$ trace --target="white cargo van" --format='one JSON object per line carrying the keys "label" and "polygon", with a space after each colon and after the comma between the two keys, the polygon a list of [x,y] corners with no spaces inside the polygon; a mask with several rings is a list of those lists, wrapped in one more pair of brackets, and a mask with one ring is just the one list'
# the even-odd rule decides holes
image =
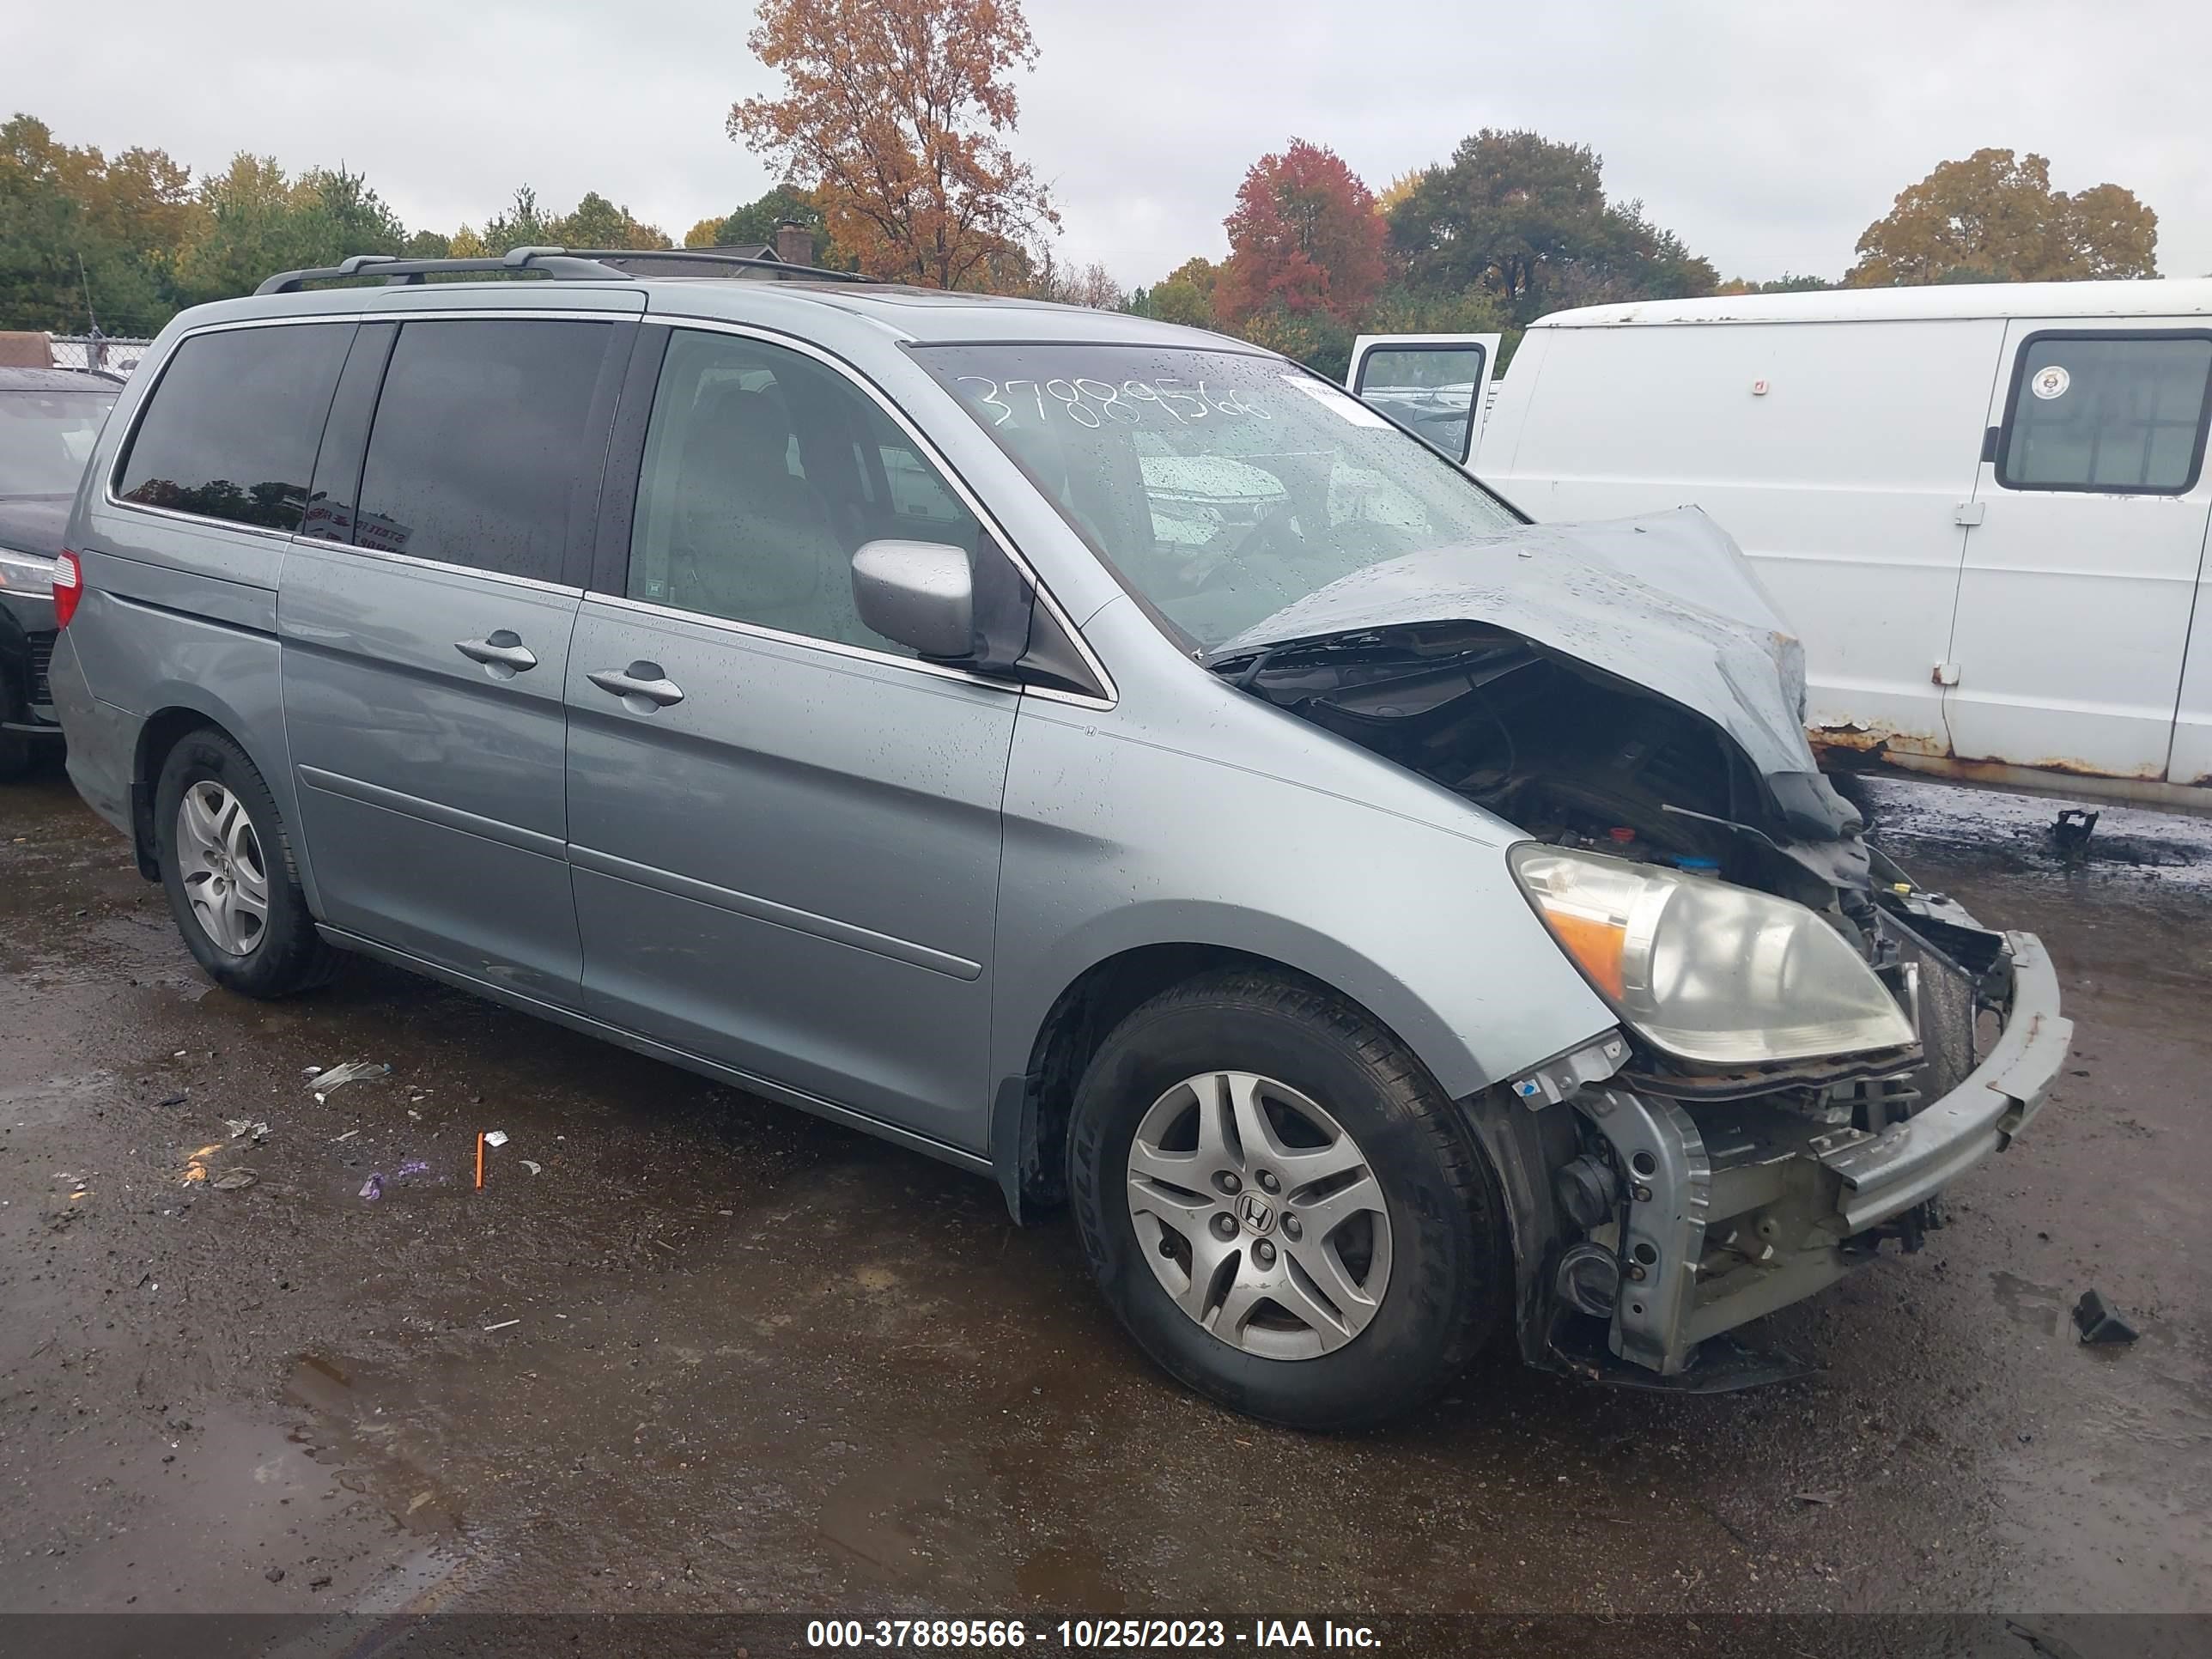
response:
{"label": "white cargo van", "polygon": [[[1418,407],[1420,429],[1539,520],[1597,519],[1694,502],[1739,540],[1807,647],[1811,734],[1832,760],[1871,759],[1973,781],[2212,810],[2212,575],[2205,562],[2212,491],[2203,465],[2212,398],[2212,279],[1853,290],[1627,304],[1559,313],[1529,328],[1486,415],[1468,354],[1494,363],[1497,336],[1363,337],[1353,355],[1352,387],[1399,419]],[[1457,425],[1437,406],[1462,393]]]}

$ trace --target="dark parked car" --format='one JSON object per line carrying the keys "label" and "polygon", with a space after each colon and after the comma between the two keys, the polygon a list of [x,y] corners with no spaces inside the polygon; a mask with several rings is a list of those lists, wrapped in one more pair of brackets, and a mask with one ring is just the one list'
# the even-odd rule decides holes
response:
{"label": "dark parked car", "polygon": [[0,780],[15,775],[27,765],[36,745],[61,740],[48,685],[47,667],[57,630],[51,586],[70,508],[83,469],[122,383],[106,375],[76,370],[0,367]]}

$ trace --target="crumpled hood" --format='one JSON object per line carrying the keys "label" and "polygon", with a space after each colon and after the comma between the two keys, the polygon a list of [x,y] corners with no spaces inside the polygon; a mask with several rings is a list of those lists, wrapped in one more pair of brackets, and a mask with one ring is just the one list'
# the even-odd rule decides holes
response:
{"label": "crumpled hood", "polygon": [[52,559],[62,550],[72,498],[66,495],[34,495],[31,496],[0,496],[0,546]]}
{"label": "crumpled hood", "polygon": [[1729,736],[1771,783],[1796,775],[1807,781],[1779,790],[1785,810],[1812,794],[1856,822],[1856,817],[1821,780],[1802,725],[1805,686],[1802,645],[1778,614],[1735,542],[1700,510],[1688,507],[1635,518],[1569,525],[1530,525],[1494,538],[1422,551],[1353,573],[1290,605],[1206,654],[1217,663],[1279,645],[1416,623],[1474,622],[1505,629],[1546,649],[1644,688],[1711,720]]}

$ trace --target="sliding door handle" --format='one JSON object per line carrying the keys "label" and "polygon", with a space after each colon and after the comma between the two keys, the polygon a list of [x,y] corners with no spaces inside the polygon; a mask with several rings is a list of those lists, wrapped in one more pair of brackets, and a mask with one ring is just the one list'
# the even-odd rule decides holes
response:
{"label": "sliding door handle", "polygon": [[589,672],[586,677],[594,686],[620,699],[635,712],[644,713],[680,702],[685,695],[680,687],[666,678],[658,664],[637,660],[622,671],[605,670]]}

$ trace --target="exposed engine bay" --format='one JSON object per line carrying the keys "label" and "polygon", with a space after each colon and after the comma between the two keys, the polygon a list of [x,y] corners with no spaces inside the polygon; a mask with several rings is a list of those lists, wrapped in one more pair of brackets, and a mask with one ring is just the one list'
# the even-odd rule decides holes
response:
{"label": "exposed engine bay", "polygon": [[[1978,1076],[2014,1013],[2015,945],[2030,938],[1987,931],[1948,898],[1922,890],[1866,842],[1862,817],[1805,759],[1802,771],[1758,765],[1734,732],[1683,704],[1500,625],[1443,620],[1370,628],[1218,655],[1210,665],[1240,687],[1465,797],[1543,842],[1757,890],[1815,911],[1881,979],[1915,1039],[1874,1052],[1722,1067],[1683,1061],[1625,1026],[1607,1053],[1571,1056],[1514,1090],[1540,1118],[1508,1125],[1518,1146],[1490,1145],[1493,1159],[1516,1159],[1547,1218],[1538,1263],[1522,1262],[1523,1348],[1532,1360],[1601,1376],[1711,1389],[1746,1385],[1790,1371],[1711,1338],[1829,1284],[1893,1237],[1912,1250],[1939,1218],[1935,1190],[1953,1168],[1884,1166],[1917,1115]],[[1982,1152],[1999,1146],[2040,1098],[1975,1132]]]}

